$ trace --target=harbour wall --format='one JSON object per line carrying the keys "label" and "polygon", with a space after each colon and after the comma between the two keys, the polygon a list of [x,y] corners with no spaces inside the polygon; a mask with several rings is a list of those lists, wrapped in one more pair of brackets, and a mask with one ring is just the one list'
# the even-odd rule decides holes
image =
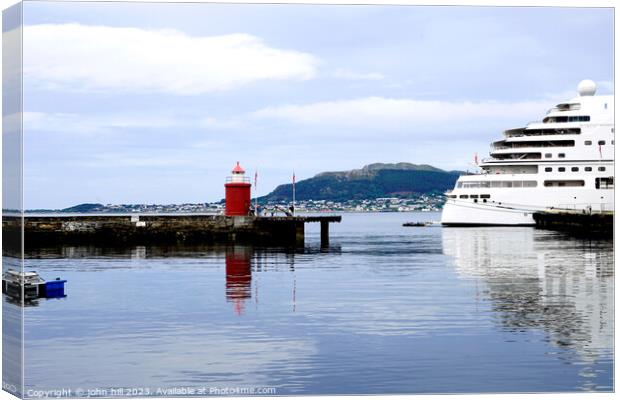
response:
{"label": "harbour wall", "polygon": [[[33,247],[57,244],[77,244],[116,245],[231,242],[245,242],[269,245],[303,245],[305,236],[304,224],[310,222],[320,222],[322,228],[331,222],[340,222],[341,216],[319,217],[270,217],[207,215],[138,215],[84,216],[27,216],[23,218],[24,247]],[[21,217],[4,217],[3,222],[3,237],[7,240],[21,240],[22,222]],[[5,243],[10,247],[21,247],[16,243]]]}
{"label": "harbour wall", "polygon": [[574,236],[585,237],[600,237],[613,238],[613,225],[614,213],[609,212],[597,213],[559,212],[537,212],[532,215],[538,228],[567,232]]}

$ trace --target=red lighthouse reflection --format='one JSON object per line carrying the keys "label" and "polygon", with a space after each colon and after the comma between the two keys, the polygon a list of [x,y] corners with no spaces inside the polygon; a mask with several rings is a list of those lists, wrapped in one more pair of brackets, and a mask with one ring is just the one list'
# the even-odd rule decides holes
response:
{"label": "red lighthouse reflection", "polygon": [[239,315],[244,314],[245,301],[251,297],[251,251],[248,247],[236,245],[226,249],[226,299],[234,304],[235,312]]}

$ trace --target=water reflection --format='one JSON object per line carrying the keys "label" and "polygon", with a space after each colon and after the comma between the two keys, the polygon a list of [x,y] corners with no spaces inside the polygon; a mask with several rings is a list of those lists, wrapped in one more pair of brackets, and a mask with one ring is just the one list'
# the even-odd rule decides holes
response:
{"label": "water reflection", "polygon": [[[23,328],[24,306],[33,306],[38,304],[37,300],[31,301],[25,301],[20,298],[13,298],[3,294],[2,315],[2,362],[3,368],[2,372],[3,390],[8,391],[16,396],[21,397],[23,393],[23,359],[24,355],[23,348]],[[19,258],[3,255],[2,259],[3,267],[3,273],[9,269],[21,270],[21,261]]]}
{"label": "water reflection", "polygon": [[315,254],[340,254],[341,250],[338,246],[325,247],[287,248],[272,247],[268,248],[239,244],[210,244],[203,245],[105,247],[87,246],[57,246],[30,248],[26,251],[26,264],[30,269],[49,268],[66,273],[75,272],[100,272],[124,269],[136,270],[157,269],[162,260],[178,260],[176,270],[180,271],[203,266],[224,265],[224,285],[226,302],[233,304],[234,313],[240,316],[245,314],[247,303],[254,298],[254,303],[258,308],[258,287],[257,280],[253,286],[252,272],[289,271],[287,283],[292,286],[291,293],[293,311],[296,304],[296,285],[295,262],[311,260]]}
{"label": "water reflection", "polygon": [[40,304],[38,299],[30,300],[32,299],[26,300],[22,300],[22,299],[4,294],[3,296],[6,303],[19,307],[36,307]]}
{"label": "water reflection", "polygon": [[542,328],[548,341],[558,350],[558,357],[568,357],[561,350],[570,349],[573,358],[570,362],[586,365],[580,374],[585,377],[597,375],[592,365],[602,358],[609,358],[613,353],[613,243],[609,241],[585,241],[567,237],[561,234],[527,228],[445,228],[442,234],[444,253],[454,258],[456,270],[461,277],[475,280],[480,284],[482,297],[491,302],[491,306],[502,329],[515,332]]}
{"label": "water reflection", "polygon": [[400,219],[413,220],[412,216],[384,214],[347,216],[347,224],[335,229],[329,252],[322,252],[318,234],[309,233],[305,249],[283,249],[233,245],[112,248],[67,247],[29,251],[25,267],[53,276],[61,275],[71,281],[71,296],[61,301],[42,301],[39,307],[25,308],[25,346],[27,388],[133,386],[137,381],[150,388],[180,386],[274,386],[280,394],[425,393],[613,390],[613,352],[612,344],[613,252],[609,243],[586,243],[531,229],[479,229],[403,228]]}
{"label": "water reflection", "polygon": [[[137,383],[150,388],[183,386],[244,387],[274,385],[288,393],[304,388],[299,379],[286,377],[294,373],[309,374],[310,365],[289,364],[293,360],[306,360],[316,353],[313,338],[292,335],[283,326],[294,302],[294,263],[305,255],[281,250],[229,245],[216,246],[101,248],[74,246],[31,250],[26,261],[27,268],[45,271],[62,271],[72,283],[72,294],[63,304],[46,302],[27,312],[26,335],[28,388],[48,389],[55,387],[133,387]],[[262,314],[258,309],[258,282],[259,277],[266,290]]]}
{"label": "water reflection", "polygon": [[226,297],[228,301],[233,303],[235,311],[238,315],[243,314],[246,300],[251,298],[252,289],[251,286],[252,279],[251,262],[252,253],[250,248],[246,246],[234,245],[226,249]]}

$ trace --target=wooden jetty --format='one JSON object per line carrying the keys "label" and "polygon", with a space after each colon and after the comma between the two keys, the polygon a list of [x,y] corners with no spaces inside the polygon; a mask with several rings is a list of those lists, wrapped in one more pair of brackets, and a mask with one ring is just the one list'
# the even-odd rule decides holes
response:
{"label": "wooden jetty", "polygon": [[614,212],[601,212],[593,213],[557,211],[535,212],[533,215],[537,228],[564,231],[576,236],[587,237],[613,237],[613,226]]}
{"label": "wooden jetty", "polygon": [[[32,216],[25,214],[23,218],[23,226],[21,216],[3,218],[3,235],[6,240],[21,240],[22,226],[25,247],[39,247],[47,245],[68,244],[82,244],[106,246],[185,243],[242,242],[266,245],[286,245],[303,246],[305,238],[305,223],[321,223],[321,246],[329,245],[329,223],[341,222],[341,216],[237,216],[190,214],[102,215],[58,215]],[[11,243],[16,247],[20,243]]]}

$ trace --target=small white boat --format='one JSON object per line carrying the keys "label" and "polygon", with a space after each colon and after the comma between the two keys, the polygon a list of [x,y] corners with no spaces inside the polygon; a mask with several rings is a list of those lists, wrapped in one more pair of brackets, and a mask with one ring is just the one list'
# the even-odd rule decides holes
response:
{"label": "small white boat", "polygon": [[65,297],[65,293],[64,288],[66,281],[59,278],[51,281],[46,281],[35,271],[17,271],[9,268],[2,276],[2,292],[8,296],[16,299],[31,300],[39,298],[52,298]]}
{"label": "small white boat", "polygon": [[41,284],[45,284],[45,280],[41,278],[37,272],[33,271],[25,271],[23,272],[10,269],[3,274],[2,281],[2,292],[12,297],[22,298],[22,289],[23,291],[23,296],[24,300],[28,300],[38,298]]}

